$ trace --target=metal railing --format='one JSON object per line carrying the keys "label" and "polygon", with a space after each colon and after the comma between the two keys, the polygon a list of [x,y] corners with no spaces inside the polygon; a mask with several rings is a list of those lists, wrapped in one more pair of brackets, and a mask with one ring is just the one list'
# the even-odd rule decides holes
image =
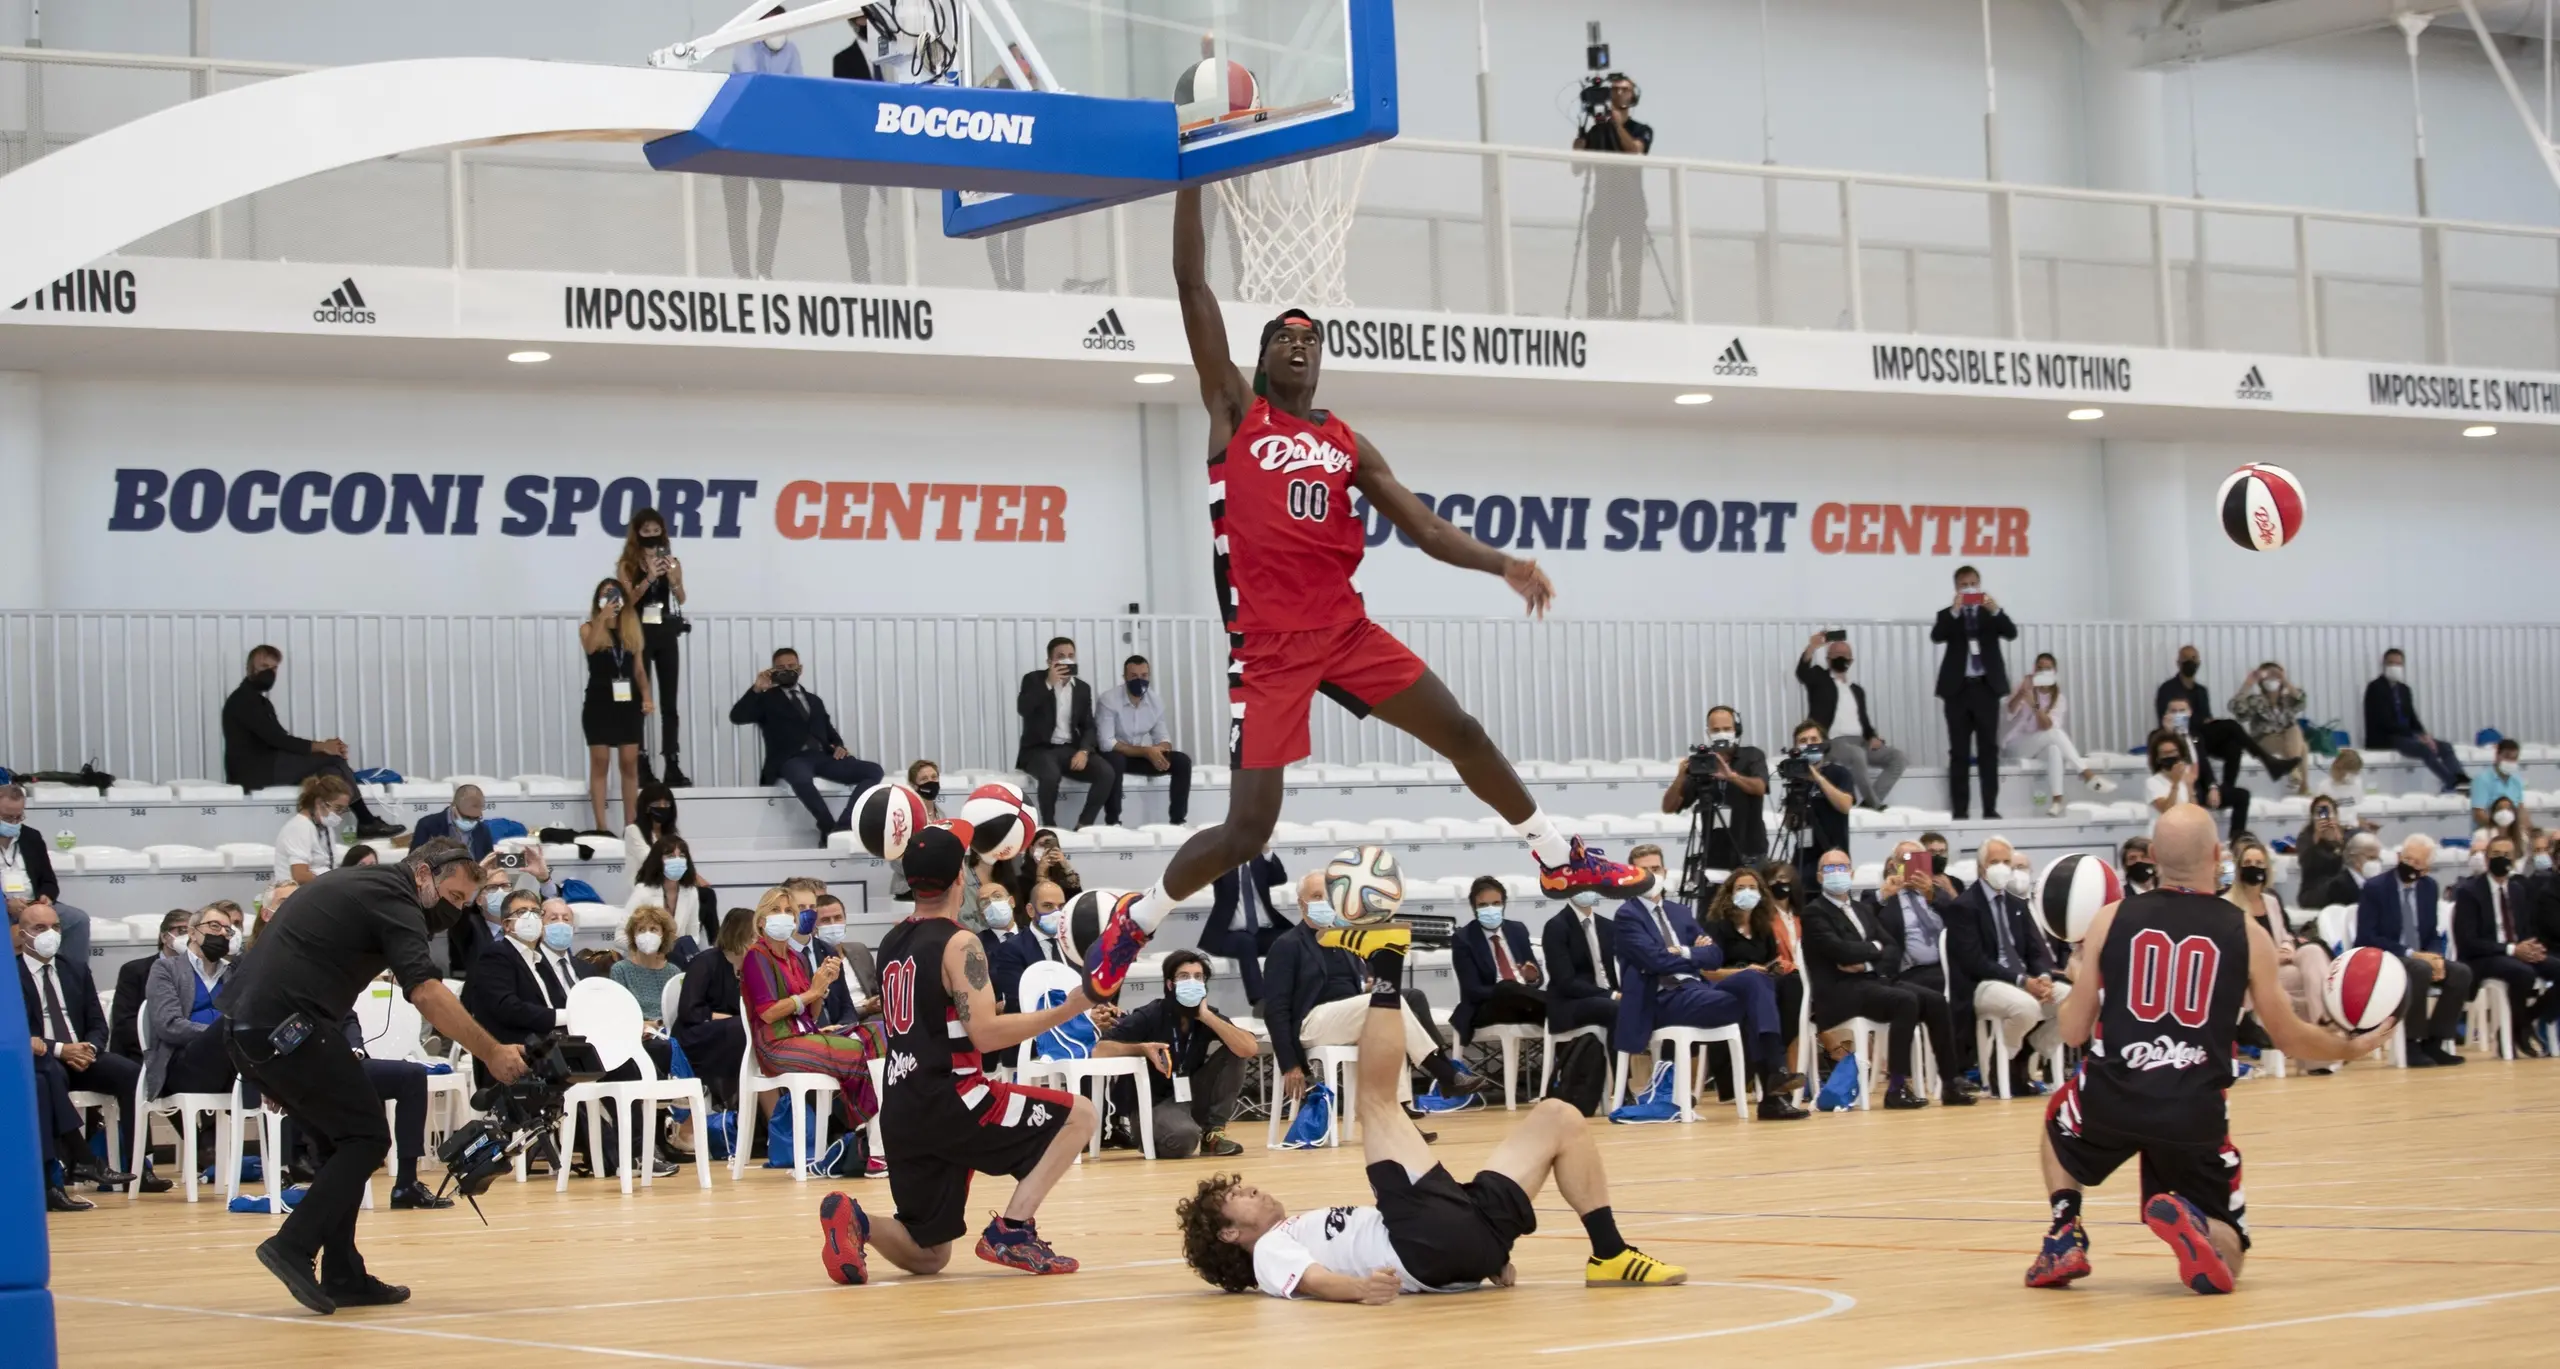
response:
{"label": "metal railing", "polygon": [[[75,769],[85,761],[134,779],[221,778],[221,707],[253,645],[272,643],[286,656],[273,699],[289,729],[349,741],[356,763],[419,776],[586,773],[578,713],[587,675],[572,617],[130,612],[0,612],[0,764],[14,770]],[[1011,768],[1019,736],[1014,700],[1052,635],[1073,636],[1099,685],[1133,652],[1151,659],[1174,742],[1207,764],[1225,760],[1224,630],[1208,617],[696,616],[684,652],[678,711],[686,767],[701,784],[753,784],[762,758],[755,730],[728,723],[728,709],[779,646],[793,646],[856,753],[894,768],[924,757],[955,769]],[[1515,759],[1670,757],[1698,740],[1710,704],[1736,706],[1752,744],[1780,746],[1805,709],[1791,672],[1813,633],[1840,623],[1587,620],[1540,622],[1426,618],[1383,621],[1426,659]],[[2220,715],[2234,680],[2271,658],[2308,692],[2308,716],[2362,734],[2361,699],[2386,647],[2408,652],[2417,704],[2438,737],[2467,742],[2483,726],[2531,739],[2560,739],[2560,698],[2542,684],[2560,675],[2560,625],[2494,625],[2024,624],[2007,657],[2014,677],[2046,650],[2058,656],[2070,731],[2085,751],[2131,749],[2154,723],[2153,694],[2184,642],[2199,646]],[[1933,691],[1941,651],[1920,621],[1847,624],[1876,727],[1922,767],[1944,763],[1944,725]],[[1314,760],[1340,763],[1429,759],[1413,739],[1320,702],[1314,709]]]}
{"label": "metal railing", "polygon": [[[1380,149],[1351,228],[1351,296],[1372,307],[1554,317],[1620,316],[1692,324],[1742,324],[2560,369],[2560,229],[2028,185],[1402,138]],[[1032,228],[983,245],[942,238],[937,196],[912,191],[786,184],[771,258],[761,250],[765,206],[746,184],[654,172],[627,144],[431,152],[345,168],[239,201],[131,245],[137,254],[861,282],[929,287],[990,287],[1018,253],[1024,284],[1043,290],[1168,297],[1170,202],[1158,199]],[[304,68],[275,63],[0,47],[0,143],[8,167],[153,110]],[[1236,262],[1231,237],[1212,224],[1212,280],[1231,285]],[[1633,286],[1610,270],[1621,251],[1633,252]]]}

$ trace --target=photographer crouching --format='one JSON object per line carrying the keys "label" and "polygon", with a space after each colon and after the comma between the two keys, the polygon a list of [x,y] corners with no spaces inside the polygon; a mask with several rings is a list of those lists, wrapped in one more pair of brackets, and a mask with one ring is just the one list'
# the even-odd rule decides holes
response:
{"label": "photographer crouching", "polygon": [[1692,813],[1679,898],[1694,905],[1703,904],[1713,889],[1705,874],[1709,870],[1729,871],[1759,864],[1766,858],[1768,840],[1763,805],[1769,790],[1769,771],[1764,751],[1741,743],[1739,717],[1733,707],[1718,705],[1707,713],[1707,740],[1690,751],[1663,797],[1661,811],[1667,814]]}
{"label": "photographer crouching", "polygon": [[257,1256],[305,1308],[327,1315],[338,1307],[404,1303],[409,1291],[369,1275],[353,1238],[364,1187],[391,1147],[382,1101],[337,1027],[377,975],[387,969],[426,1022],[470,1051],[501,1081],[513,1082],[526,1071],[523,1049],[492,1040],[440,980],[429,955],[429,940],[458,922],[485,876],[461,842],[448,838],[428,842],[399,864],[345,867],[318,875],[281,908],[231,969],[215,1003],[225,1024],[227,1052],[243,1076],[309,1132],[320,1160],[317,1176],[275,1235],[257,1247]]}
{"label": "photographer crouching", "polygon": [[[1637,317],[1648,238],[1648,211],[1641,169],[1576,167],[1589,177],[1586,187],[1588,317],[1631,319]],[[1647,156],[1654,136],[1651,127],[1631,117],[1640,96],[1636,83],[1625,74],[1613,73],[1585,84],[1582,95],[1585,123],[1572,142],[1575,150]]]}

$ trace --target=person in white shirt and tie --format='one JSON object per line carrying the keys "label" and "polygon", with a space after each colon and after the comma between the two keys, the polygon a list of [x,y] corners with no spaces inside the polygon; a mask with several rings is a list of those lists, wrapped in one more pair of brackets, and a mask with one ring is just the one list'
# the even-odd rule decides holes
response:
{"label": "person in white shirt and tie", "polygon": [[[1617,1015],[1613,1042],[1620,1052],[1649,1056],[1652,1032],[1664,1026],[1709,1027],[1740,1025],[1747,1060],[1764,1087],[1757,1115],[1763,1120],[1798,1120],[1809,1115],[1787,1097],[1802,1080],[1788,1070],[1773,981],[1757,968],[1726,969],[1722,950],[1702,928],[1687,905],[1665,900],[1661,848],[1647,844],[1630,849],[1629,864],[1657,875],[1651,894],[1621,903],[1615,919],[1615,949],[1629,988]],[[1734,1088],[1748,1087],[1743,1080],[1725,1080]]]}
{"label": "person in white shirt and tie", "polygon": [[991,961],[992,986],[1007,1011],[1020,1011],[1015,997],[1021,977],[1031,964],[1043,961],[1065,964],[1066,956],[1060,943],[1061,923],[1067,896],[1059,885],[1042,879],[1032,886],[1025,924],[1004,939]]}
{"label": "person in white shirt and tie", "polygon": [[[2453,893],[2453,935],[2458,956],[2482,981],[2495,980],[2506,984],[2511,1008],[2519,1023],[2514,1042],[2520,1054],[2537,1057],[2546,1054],[2538,1038],[2540,1025],[2560,1014],[2560,963],[2534,932],[2529,882],[2519,877],[2515,841],[2504,835],[2493,837],[2485,846],[2486,870],[2459,882]],[[2533,995],[2537,984],[2543,987],[2539,999]]]}
{"label": "person in white shirt and tie", "polygon": [[[2396,863],[2367,879],[2359,893],[2353,945],[2383,949],[2401,960],[2409,981],[2402,1019],[2410,1046],[2403,1063],[2412,1068],[2462,1064],[2462,1058],[2455,1050],[2458,1032],[2475,980],[2472,968],[2445,955],[2459,948],[2450,945],[2438,911],[2437,881],[2427,872],[2437,849],[2434,840],[2420,833],[2404,838]],[[2432,1014],[2427,1010],[2431,990],[2436,998]]]}
{"label": "person in white shirt and tie", "polygon": [[1548,978],[1548,1031],[1558,1034],[1593,1025],[1607,1029],[1615,1024],[1620,986],[1614,947],[1614,918],[1597,916],[1600,895],[1591,891],[1587,899],[1578,893],[1548,920],[1541,931],[1541,945]]}
{"label": "person in white shirt and tie", "polygon": [[817,824],[821,843],[833,832],[844,828],[851,796],[840,811],[830,809],[814,783],[820,779],[848,786],[854,797],[881,781],[885,771],[878,764],[856,757],[830,717],[825,702],[804,685],[800,658],[795,650],[784,646],[773,653],[769,667],[758,674],[728,714],[732,724],[757,726],[766,746],[758,784],[787,784]]}
{"label": "person in white shirt and tie", "polygon": [[568,954],[575,937],[575,914],[568,903],[556,899],[546,903],[532,891],[517,891],[505,898],[500,921],[505,937],[486,946],[463,991],[466,1007],[501,1041],[528,1045],[566,1026],[569,988],[592,972]]}
{"label": "person in white shirt and tie", "polygon": [[[59,916],[50,904],[32,904],[19,913],[15,928],[21,984],[36,1061],[36,1089],[41,1132],[47,1140],[43,1158],[63,1161],[69,1181],[121,1186],[131,1178],[96,1159],[82,1133],[82,1119],[69,1100],[70,1091],[95,1091],[130,1100],[142,1070],[138,1062],[107,1052],[108,1023],[87,967],[62,960]],[[91,1205],[53,1184],[47,1169],[47,1205],[53,1210],[79,1210]]]}
{"label": "person in white shirt and tie", "polygon": [[[2032,1060],[2054,1048],[2059,1033],[2058,1012],[2071,986],[2057,975],[2048,940],[2028,914],[2026,896],[2033,878],[2009,842],[1997,836],[1986,839],[1978,849],[1979,876],[1965,892],[1946,906],[1951,1011],[2001,1020],[2010,1061],[1979,1061],[1986,1086],[1995,1082],[1994,1069],[2009,1069],[2012,1097],[2042,1093],[2029,1076]],[[1959,1046],[1968,1034],[1957,1032]]]}

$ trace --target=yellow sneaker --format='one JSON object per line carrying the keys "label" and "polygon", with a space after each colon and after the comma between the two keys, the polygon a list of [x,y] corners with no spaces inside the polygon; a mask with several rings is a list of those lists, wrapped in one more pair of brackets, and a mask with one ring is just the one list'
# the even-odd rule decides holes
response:
{"label": "yellow sneaker", "polygon": [[1318,943],[1325,947],[1346,950],[1364,959],[1372,953],[1380,951],[1410,952],[1414,934],[1411,924],[1400,923],[1337,927],[1319,931]]}
{"label": "yellow sneaker", "polygon": [[1593,1287],[1629,1285],[1675,1285],[1685,1282],[1688,1273],[1683,1268],[1656,1260],[1629,1246],[1611,1259],[1590,1258],[1586,1264],[1586,1285]]}

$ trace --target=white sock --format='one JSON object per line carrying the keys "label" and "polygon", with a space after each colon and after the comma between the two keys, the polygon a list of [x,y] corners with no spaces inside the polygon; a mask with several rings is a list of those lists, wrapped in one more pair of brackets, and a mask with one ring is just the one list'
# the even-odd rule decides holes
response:
{"label": "white sock", "polygon": [[1570,858],[1571,840],[1541,807],[1536,810],[1523,822],[1511,825],[1513,831],[1529,845],[1534,855],[1542,864],[1551,868],[1561,866]]}
{"label": "white sock", "polygon": [[1160,880],[1146,891],[1139,902],[1131,910],[1131,920],[1142,932],[1151,936],[1179,902],[1167,893]]}

